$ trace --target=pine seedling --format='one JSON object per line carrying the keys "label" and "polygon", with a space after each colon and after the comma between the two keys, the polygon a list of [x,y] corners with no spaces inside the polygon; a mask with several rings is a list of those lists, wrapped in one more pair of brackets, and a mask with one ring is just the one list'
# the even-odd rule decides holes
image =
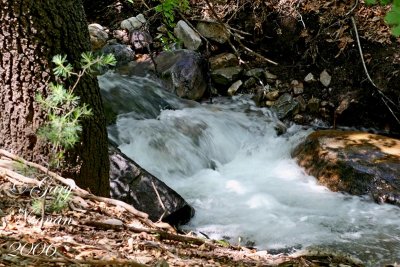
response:
{"label": "pine seedling", "polygon": [[[73,93],[75,89],[82,77],[86,74],[92,74],[97,68],[116,64],[115,57],[111,54],[96,56],[91,52],[82,53],[80,63],[82,69],[78,72],[74,72],[72,65],[66,61],[67,56],[57,55],[53,57],[52,61],[55,65],[53,71],[54,75],[63,83],[49,83],[48,88],[49,94],[45,99],[42,94],[36,94],[36,100],[46,112],[47,116],[47,120],[41,128],[37,131],[38,136],[49,142],[51,146],[51,155],[49,165],[59,168],[64,157],[65,151],[74,147],[79,140],[82,131],[81,120],[92,115],[91,109],[86,103],[80,104],[80,98]],[[65,89],[65,79],[69,78],[74,76],[77,78],[71,87]]]}

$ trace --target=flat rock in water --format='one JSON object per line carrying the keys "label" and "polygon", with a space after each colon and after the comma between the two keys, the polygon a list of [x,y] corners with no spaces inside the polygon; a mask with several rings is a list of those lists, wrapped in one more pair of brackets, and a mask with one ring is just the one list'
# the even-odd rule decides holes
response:
{"label": "flat rock in water", "polygon": [[125,202],[132,205],[135,208],[148,214],[151,221],[158,221],[161,217],[163,221],[175,226],[187,223],[194,214],[194,210],[180,195],[170,188],[164,183],[143,169],[135,162],[122,153],[115,145],[110,143],[109,146],[110,170],[110,175],[111,197]]}
{"label": "flat rock in water", "polygon": [[370,194],[377,203],[388,203],[400,206],[400,140],[364,132],[348,132],[332,130],[325,131],[318,131],[309,135],[306,140],[297,146],[292,154],[297,160],[300,166],[304,167],[309,174],[315,176],[322,185],[327,186],[330,190],[335,191],[347,192],[353,195],[361,195]]}

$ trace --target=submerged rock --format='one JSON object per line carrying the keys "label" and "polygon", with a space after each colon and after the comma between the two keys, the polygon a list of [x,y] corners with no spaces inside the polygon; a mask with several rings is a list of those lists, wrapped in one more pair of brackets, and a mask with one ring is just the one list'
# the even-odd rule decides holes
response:
{"label": "submerged rock", "polygon": [[109,146],[110,170],[110,175],[111,197],[125,202],[134,206],[135,208],[148,214],[150,219],[157,222],[161,217],[163,221],[175,226],[187,223],[194,215],[195,211],[180,195],[170,188],[164,183],[143,169],[135,162],[122,153],[115,145],[110,143]]}
{"label": "submerged rock", "polygon": [[400,140],[378,135],[362,132],[347,132],[331,130],[325,131],[318,131],[309,135],[304,142],[297,146],[292,154],[297,160],[300,165],[305,168],[308,173],[316,177],[321,184],[326,186],[333,191],[340,191],[349,193],[355,195],[361,195],[370,194],[377,203],[388,203],[400,206]]}

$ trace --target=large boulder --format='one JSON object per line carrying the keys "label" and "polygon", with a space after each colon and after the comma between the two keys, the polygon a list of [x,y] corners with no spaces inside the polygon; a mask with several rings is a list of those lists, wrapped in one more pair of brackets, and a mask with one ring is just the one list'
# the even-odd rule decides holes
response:
{"label": "large boulder", "polygon": [[156,221],[162,218],[162,220],[176,226],[187,223],[193,216],[195,211],[182,197],[164,183],[140,167],[137,163],[130,159],[117,148],[115,144],[111,143],[109,145],[110,174],[111,198],[121,200],[134,206],[135,208],[148,214],[151,220]]}
{"label": "large boulder", "polygon": [[362,195],[369,194],[379,203],[390,203],[400,206],[400,140],[378,135],[362,132],[347,132],[332,130],[316,131],[309,135],[304,142],[297,146],[292,155],[296,158],[300,166],[304,167],[308,173],[316,177],[321,184],[326,186],[333,191],[340,191],[349,193],[353,195]]}
{"label": "large boulder", "polygon": [[207,61],[198,53],[190,50],[180,49],[182,50],[166,51],[157,56],[155,60],[157,69],[161,76],[164,85],[172,92],[173,92],[180,97],[192,100],[200,100],[203,96],[208,86],[207,79]]}

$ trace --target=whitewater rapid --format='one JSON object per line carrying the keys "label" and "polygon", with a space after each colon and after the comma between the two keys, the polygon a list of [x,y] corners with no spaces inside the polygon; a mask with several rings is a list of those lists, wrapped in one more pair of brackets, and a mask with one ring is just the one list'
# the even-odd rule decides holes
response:
{"label": "whitewater rapid", "polygon": [[[109,126],[109,135],[119,146],[122,151],[185,198],[196,209],[196,215],[185,228],[218,239],[226,239],[232,243],[239,243],[277,252],[288,252],[309,247],[347,253],[360,259],[368,265],[398,262],[400,258],[400,208],[389,205],[377,205],[368,198],[362,198],[332,192],[317,183],[315,178],[306,174],[290,156],[292,150],[310,131],[293,124],[284,135],[278,136],[275,131],[276,119],[268,109],[256,107],[249,96],[214,99],[213,103],[198,104],[180,99],[166,92],[156,83],[146,78],[133,77],[129,78],[110,73],[99,78],[100,86],[109,99],[127,104],[118,116],[115,125]],[[112,94],[116,89],[119,93],[118,98]]]}

